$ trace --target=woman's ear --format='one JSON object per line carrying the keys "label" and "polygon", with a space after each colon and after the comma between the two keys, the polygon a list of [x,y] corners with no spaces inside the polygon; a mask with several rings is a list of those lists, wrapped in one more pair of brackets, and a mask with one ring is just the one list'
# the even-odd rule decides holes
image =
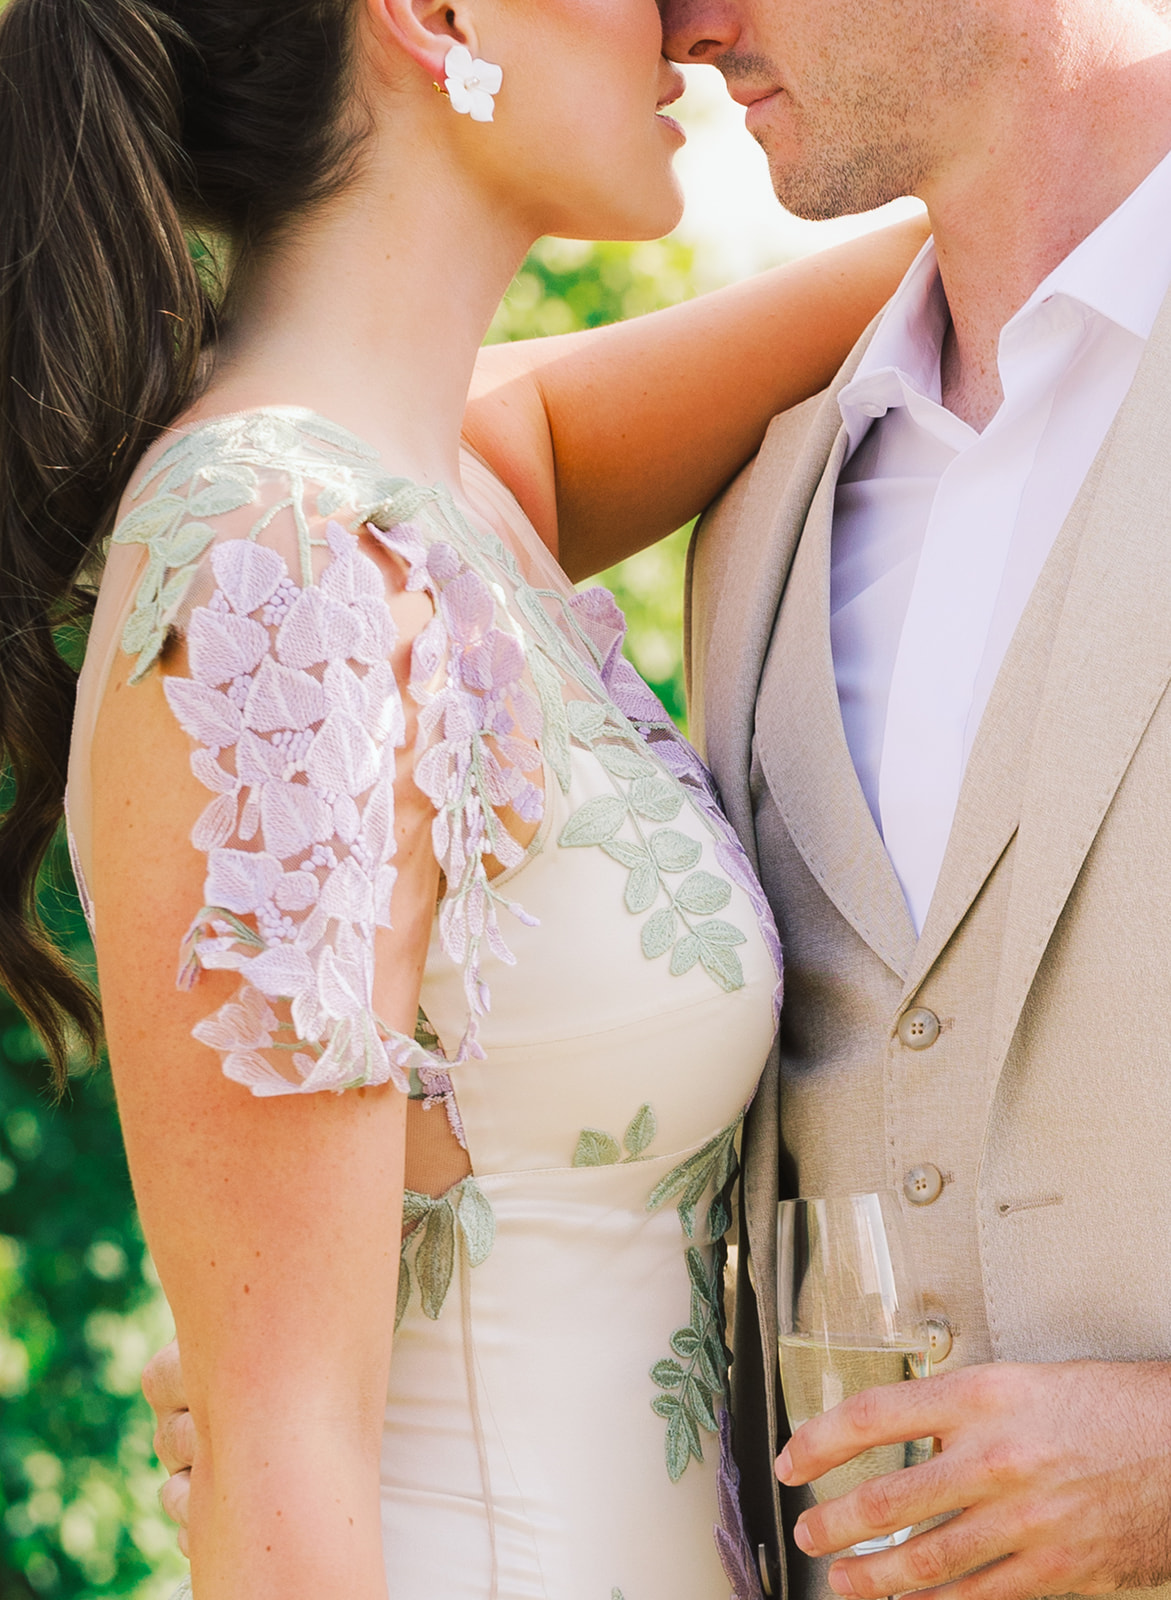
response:
{"label": "woman's ear", "polygon": [[410,59],[438,86],[444,83],[446,58],[453,45],[463,45],[476,54],[476,36],[471,14],[472,7],[463,0],[453,4],[448,0],[364,0],[367,19],[376,53],[382,45],[393,55]]}

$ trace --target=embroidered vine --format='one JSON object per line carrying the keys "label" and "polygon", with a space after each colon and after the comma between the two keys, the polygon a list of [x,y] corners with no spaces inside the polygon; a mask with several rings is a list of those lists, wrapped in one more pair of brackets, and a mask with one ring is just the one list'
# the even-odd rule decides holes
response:
{"label": "embroidered vine", "polygon": [[572,1164],[575,1168],[604,1166],[644,1159],[658,1132],[657,1118],[651,1105],[647,1102],[639,1108],[624,1133],[621,1144],[614,1136],[599,1129],[589,1128],[582,1130],[574,1152]]}
{"label": "embroidered vine", "polygon": [[[683,976],[698,963],[728,993],[743,986],[745,975],[735,947],[746,942],[744,933],[733,924],[713,914],[727,907],[733,892],[727,881],[697,867],[702,855],[701,841],[667,826],[650,829],[647,824],[674,822],[684,805],[684,793],[645,755],[619,744],[593,743],[606,731],[603,708],[573,701],[567,709],[575,737],[590,745],[613,780],[616,794],[593,797],[572,814],[557,842],[565,848],[599,846],[629,872],[624,896],[627,910],[636,916],[651,912],[640,933],[643,954],[652,961],[670,953],[669,970],[673,976]],[[618,837],[624,826],[631,837]],[[667,904],[652,910],[665,897]]]}
{"label": "embroidered vine", "polygon": [[490,1255],[495,1239],[495,1218],[489,1201],[471,1175],[441,1197],[435,1198],[409,1190],[405,1191],[403,1219],[405,1232],[401,1250],[395,1325],[397,1330],[409,1306],[413,1282],[418,1284],[421,1305],[425,1315],[433,1321],[439,1318],[451,1285],[459,1240],[463,1242],[470,1267],[480,1266]]}
{"label": "embroidered vine", "polygon": [[729,1359],[725,1344],[722,1281],[726,1251],[723,1240],[731,1222],[729,1195],[737,1170],[736,1138],[744,1114],[669,1172],[654,1189],[646,1205],[649,1212],[674,1199],[685,1239],[696,1241],[697,1208],[705,1193],[712,1192],[704,1220],[711,1245],[710,1265],[698,1243],[687,1244],[685,1256],[691,1287],[691,1320],[670,1336],[671,1356],[657,1361],[650,1375],[661,1392],[651,1401],[652,1409],[666,1422],[665,1455],[671,1481],[679,1481],[691,1459],[703,1461],[702,1433],[717,1434],[719,1413],[724,1407]]}

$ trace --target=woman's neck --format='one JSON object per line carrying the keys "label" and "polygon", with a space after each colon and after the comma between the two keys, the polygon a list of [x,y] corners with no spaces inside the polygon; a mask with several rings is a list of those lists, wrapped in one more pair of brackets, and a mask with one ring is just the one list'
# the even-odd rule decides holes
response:
{"label": "woman's neck", "polygon": [[532,241],[532,232],[471,182],[461,180],[443,158],[411,160],[401,152],[392,174],[371,161],[362,176],[310,218],[298,221],[285,240],[251,270],[235,298],[234,315],[209,387],[185,421],[265,405],[305,405],[352,430],[378,448],[388,469],[422,481],[457,485],[460,428],[475,360],[494,311]]}

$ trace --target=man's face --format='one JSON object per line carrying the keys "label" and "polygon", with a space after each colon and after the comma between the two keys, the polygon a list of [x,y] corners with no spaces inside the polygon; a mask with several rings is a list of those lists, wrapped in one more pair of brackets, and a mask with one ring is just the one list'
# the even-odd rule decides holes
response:
{"label": "man's face", "polygon": [[1009,48],[999,0],[661,0],[667,55],[680,62],[709,62],[723,71],[733,98],[748,106],[747,127],[767,153],[776,194],[787,209],[804,218],[819,219],[869,210],[899,196],[922,192],[979,132],[980,90]]}

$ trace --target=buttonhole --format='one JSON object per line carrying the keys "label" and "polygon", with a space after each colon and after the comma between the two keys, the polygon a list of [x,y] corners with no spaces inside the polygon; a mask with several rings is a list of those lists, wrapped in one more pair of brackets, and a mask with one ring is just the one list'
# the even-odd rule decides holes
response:
{"label": "buttonhole", "polygon": [[1043,1208],[1063,1204],[1063,1195],[1046,1195],[1015,1202],[1001,1201],[996,1208],[999,1215],[1003,1217],[1017,1212]]}

